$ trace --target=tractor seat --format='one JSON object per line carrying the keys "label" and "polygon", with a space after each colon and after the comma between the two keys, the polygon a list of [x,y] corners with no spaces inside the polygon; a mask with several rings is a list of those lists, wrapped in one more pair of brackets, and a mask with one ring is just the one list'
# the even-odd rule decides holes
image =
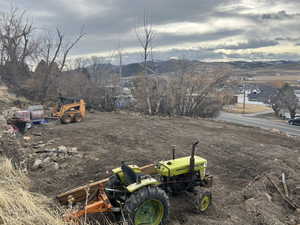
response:
{"label": "tractor seat", "polygon": [[136,173],[135,171],[123,162],[122,163],[121,168],[125,176],[125,180],[128,185],[135,183],[138,183],[141,179],[141,178],[145,176],[145,175],[140,173]]}

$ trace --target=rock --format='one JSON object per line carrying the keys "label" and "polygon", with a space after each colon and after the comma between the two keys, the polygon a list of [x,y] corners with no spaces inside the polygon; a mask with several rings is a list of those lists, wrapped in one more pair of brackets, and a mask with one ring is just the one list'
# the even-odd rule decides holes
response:
{"label": "rock", "polygon": [[279,129],[273,128],[272,127],[271,132],[279,134],[281,133]]}
{"label": "rock", "polygon": [[32,147],[36,149],[39,148],[45,147],[47,145],[42,142],[44,141],[39,141],[35,143],[34,143]]}
{"label": "rock", "polygon": [[26,141],[30,141],[32,138],[29,136],[25,136],[22,138]]}
{"label": "rock", "polygon": [[73,147],[69,149],[69,152],[73,153],[77,153],[78,151],[77,147]]}
{"label": "rock", "polygon": [[34,169],[34,170],[42,167],[43,161],[39,159],[36,159],[34,163],[33,164],[32,169]]}
{"label": "rock", "polygon": [[289,224],[293,225],[296,224],[296,219],[294,218],[290,218],[289,220]]}
{"label": "rock", "polygon": [[42,136],[42,133],[32,133],[32,135],[37,136]]}
{"label": "rock", "polygon": [[51,140],[50,140],[46,143],[50,145],[51,144],[55,143],[55,140],[53,139]]}
{"label": "rock", "polygon": [[40,145],[37,145],[31,146],[35,149],[42,148],[46,146],[46,144],[38,144]]}
{"label": "rock", "polygon": [[60,164],[60,169],[64,169],[68,167],[68,164],[66,163],[62,163],[64,164]]}
{"label": "rock", "polygon": [[56,149],[59,151],[63,152],[67,152],[67,147],[62,145],[63,146],[60,146]]}
{"label": "rock", "polygon": [[51,162],[51,158],[49,157],[47,157],[41,162],[46,164]]}
{"label": "rock", "polygon": [[272,202],[272,198],[269,194],[265,192],[266,193],[264,193],[266,197],[269,202]]}
{"label": "rock", "polygon": [[60,169],[59,168],[59,164],[55,162],[53,164],[53,168],[56,170]]}
{"label": "rock", "polygon": [[55,162],[59,160],[61,158],[63,158],[59,156],[61,155],[55,154],[54,154],[52,155],[51,156],[52,161],[56,161]]}

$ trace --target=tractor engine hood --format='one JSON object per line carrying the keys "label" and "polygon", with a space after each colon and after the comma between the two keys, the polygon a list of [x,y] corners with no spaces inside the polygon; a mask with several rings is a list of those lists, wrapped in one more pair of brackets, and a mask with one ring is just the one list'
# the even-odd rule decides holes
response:
{"label": "tractor engine hood", "polygon": [[[163,176],[175,176],[188,173],[190,169],[190,156],[186,157],[184,157],[166,161],[160,161],[158,165],[156,167],[158,173]],[[198,156],[194,156],[195,162],[195,171],[199,171],[202,179],[205,175],[205,170],[207,166],[207,160]]]}

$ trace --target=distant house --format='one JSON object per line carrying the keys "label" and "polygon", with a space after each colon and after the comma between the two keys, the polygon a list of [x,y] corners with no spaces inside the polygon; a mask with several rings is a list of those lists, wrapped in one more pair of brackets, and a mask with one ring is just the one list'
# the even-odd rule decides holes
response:
{"label": "distant house", "polygon": [[275,95],[277,91],[277,88],[271,85],[261,84],[257,84],[256,86],[252,88],[250,94],[249,92],[248,97],[249,101],[254,101],[266,103],[269,103],[270,101],[271,96]]}
{"label": "distant house", "polygon": [[136,102],[135,98],[131,95],[120,95],[116,96],[116,104],[117,108],[122,109],[126,108],[135,103]]}
{"label": "distant house", "polygon": [[294,90],[294,92],[296,96],[297,97],[299,102],[300,102],[300,90]]}

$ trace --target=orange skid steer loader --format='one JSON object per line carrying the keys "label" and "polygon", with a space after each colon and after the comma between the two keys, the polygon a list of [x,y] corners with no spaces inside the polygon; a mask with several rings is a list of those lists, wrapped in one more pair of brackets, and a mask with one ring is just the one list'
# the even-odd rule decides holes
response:
{"label": "orange skid steer loader", "polygon": [[73,122],[81,122],[85,116],[86,112],[86,105],[83,99],[78,100],[60,97],[58,105],[52,108],[52,116],[57,118],[60,119],[61,123],[66,124]]}

